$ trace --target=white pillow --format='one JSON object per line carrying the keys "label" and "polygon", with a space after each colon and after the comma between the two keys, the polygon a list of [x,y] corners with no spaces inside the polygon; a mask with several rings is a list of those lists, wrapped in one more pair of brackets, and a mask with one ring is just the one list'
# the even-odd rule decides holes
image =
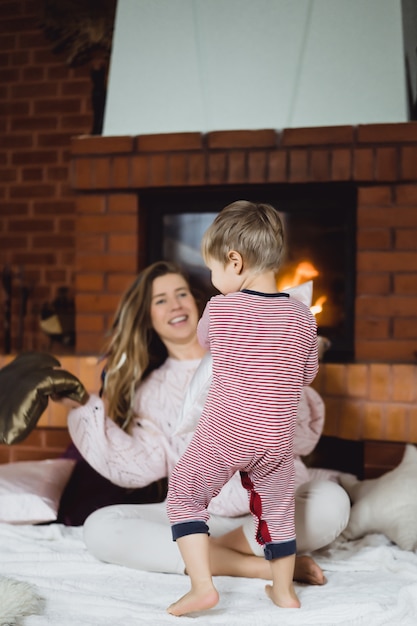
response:
{"label": "white pillow", "polygon": [[71,459],[54,459],[50,460],[14,462],[0,465],[0,522],[15,524],[33,524],[52,521],[56,520],[61,496],[73,470],[76,461]]}
{"label": "white pillow", "polygon": [[187,388],[180,414],[174,434],[180,435],[192,432],[195,430],[201,415],[211,383],[212,375],[212,356],[210,352],[207,352],[202,359],[195,372]]}
{"label": "white pillow", "polygon": [[284,289],[282,289],[282,292],[290,294],[291,296],[300,301],[310,308],[312,305],[313,281],[311,280],[299,285]]}
{"label": "white pillow", "polygon": [[[194,431],[200,418],[211,383],[212,367],[212,358],[210,353],[206,353],[198,367],[187,389],[175,432],[178,435],[189,433]],[[309,280],[301,285],[281,290],[310,307],[312,302],[313,281]]]}
{"label": "white pillow", "polygon": [[368,533],[382,533],[404,550],[417,550],[417,449],[414,445],[408,444],[405,449],[403,459],[397,467],[378,478],[359,481],[350,475],[342,475],[339,480],[348,493],[353,504],[348,525],[343,534],[348,539],[355,539],[363,536]]}

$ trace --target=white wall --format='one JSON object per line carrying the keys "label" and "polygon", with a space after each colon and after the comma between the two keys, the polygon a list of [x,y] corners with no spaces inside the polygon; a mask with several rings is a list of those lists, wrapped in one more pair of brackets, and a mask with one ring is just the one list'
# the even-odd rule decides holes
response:
{"label": "white wall", "polygon": [[118,0],[103,135],[131,135],[173,132],[296,127],[407,121],[407,111],[401,0]]}
{"label": "white wall", "polygon": [[417,0],[402,0],[403,24],[405,53],[406,55],[409,68],[409,81],[410,95],[412,102],[411,104],[415,102],[417,98]]}

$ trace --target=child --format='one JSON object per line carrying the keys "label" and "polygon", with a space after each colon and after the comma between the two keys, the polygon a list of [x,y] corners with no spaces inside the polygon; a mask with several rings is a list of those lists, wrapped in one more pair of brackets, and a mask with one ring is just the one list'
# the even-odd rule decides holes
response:
{"label": "child", "polygon": [[212,284],[223,294],[211,298],[198,325],[199,342],[211,351],[213,360],[213,379],[202,416],[189,446],[171,475],[167,505],[174,540],[178,545],[191,581],[191,590],[167,609],[170,614],[179,615],[210,608],[217,604],[219,597],[211,576],[208,547],[207,505],[236,471],[240,470],[242,483],[249,493],[250,509],[257,522],[256,539],[264,548],[265,558],[270,561],[272,585],[266,585],[266,592],[273,602],[280,607],[297,608],[301,606],[292,584],[296,549],[294,521],[294,479],[293,440],[297,409],[302,387],[312,382],[318,370],[317,329],[314,317],[306,306],[285,294],[276,292],[276,278],[283,252],[283,227],[278,213],[271,205],[237,201],[224,208],[203,236],[202,252],[205,263],[211,271]]}

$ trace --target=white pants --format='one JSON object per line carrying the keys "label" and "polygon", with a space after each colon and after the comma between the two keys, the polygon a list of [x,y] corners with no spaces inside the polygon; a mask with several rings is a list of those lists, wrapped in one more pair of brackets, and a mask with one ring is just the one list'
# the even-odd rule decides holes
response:
{"label": "white pants", "polygon": [[[99,560],[151,572],[172,573],[184,573],[184,565],[178,548],[172,538],[171,530],[166,511],[166,502],[153,504],[135,505],[116,505],[102,508],[91,514],[84,523],[84,540],[89,551]],[[350,500],[344,489],[335,482],[324,480],[314,480],[300,486],[296,491],[295,520],[297,543],[297,554],[311,552],[329,544],[342,532],[347,525],[350,513]],[[210,534],[216,537],[242,526],[250,547],[256,555],[263,556],[263,547],[258,544],[254,537],[254,522],[251,515],[232,518],[211,515],[209,522]]]}

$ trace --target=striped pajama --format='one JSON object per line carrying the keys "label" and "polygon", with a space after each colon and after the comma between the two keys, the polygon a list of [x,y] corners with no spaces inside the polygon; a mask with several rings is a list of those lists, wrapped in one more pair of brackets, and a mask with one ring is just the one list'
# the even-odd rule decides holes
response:
{"label": "striped pajama", "polygon": [[213,358],[213,379],[202,416],[189,446],[170,477],[167,509],[174,539],[191,533],[208,532],[208,504],[235,472],[240,470],[243,485],[248,491],[251,512],[257,521],[257,541],[265,546],[265,558],[275,558],[295,553],[293,441],[297,409],[302,387],[313,381],[318,369],[316,322],[307,307],[285,294],[265,294],[245,290],[224,296],[216,296],[209,301],[198,328],[199,341],[211,350]]}

